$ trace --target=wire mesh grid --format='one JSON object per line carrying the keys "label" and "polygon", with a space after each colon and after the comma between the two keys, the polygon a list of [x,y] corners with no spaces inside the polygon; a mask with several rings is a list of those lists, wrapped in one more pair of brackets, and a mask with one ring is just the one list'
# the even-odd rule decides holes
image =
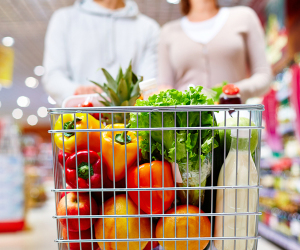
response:
{"label": "wire mesh grid", "polygon": [[[117,107],[49,109],[53,150],[55,206],[56,210],[57,237],[58,249],[167,249],[228,249],[232,250],[257,249],[258,237],[259,195],[260,181],[259,172],[263,105],[204,105],[200,106],[155,107]],[[115,122],[117,116],[123,118],[123,123],[119,124]],[[100,120],[94,119],[95,114],[99,114]],[[212,123],[207,123],[207,118],[211,118]],[[235,118],[236,124],[232,123]]]}

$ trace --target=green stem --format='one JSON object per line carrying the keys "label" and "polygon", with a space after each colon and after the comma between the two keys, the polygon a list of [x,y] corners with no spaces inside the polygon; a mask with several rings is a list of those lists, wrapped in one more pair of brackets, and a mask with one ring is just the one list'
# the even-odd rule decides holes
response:
{"label": "green stem", "polygon": [[[64,125],[64,129],[66,130],[70,129],[74,129],[74,122],[75,124],[74,119],[73,121],[65,122]],[[73,132],[67,132],[69,133],[64,133],[64,136],[68,138],[70,138],[70,137],[75,135],[75,133]],[[76,119],[76,123],[82,121],[82,119],[78,117],[74,118]]]}
{"label": "green stem", "polygon": [[[132,140],[132,139],[128,134],[127,136],[127,131],[123,131],[121,134],[117,134],[115,137],[115,142],[120,143],[118,144],[124,145],[131,142]],[[127,128],[130,128],[131,124],[129,124],[125,127]]]}
{"label": "green stem", "polygon": [[89,166],[88,163],[84,162],[82,162],[78,167],[78,177],[85,179],[85,180],[89,178],[89,168],[90,170],[90,176],[93,176],[94,174],[94,172],[92,166]]}

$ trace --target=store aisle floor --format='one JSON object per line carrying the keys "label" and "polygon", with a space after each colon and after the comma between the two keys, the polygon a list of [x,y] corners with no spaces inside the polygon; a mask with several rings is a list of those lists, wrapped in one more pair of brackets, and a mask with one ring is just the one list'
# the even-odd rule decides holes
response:
{"label": "store aisle floor", "polygon": [[282,248],[275,246],[275,245],[268,241],[263,238],[260,241],[259,239],[258,250],[282,250]]}
{"label": "store aisle floor", "polygon": [[56,231],[56,221],[51,217],[55,214],[54,195],[50,190],[52,189],[53,181],[52,184],[47,186],[47,194],[49,198],[43,206],[44,207],[29,210],[27,218],[27,230],[21,232],[6,234],[0,234],[0,249],[3,250],[57,250],[57,245],[53,240],[57,238]]}
{"label": "store aisle floor", "polygon": [[[57,245],[53,240],[57,238],[56,231],[56,225],[55,220],[51,217],[55,214],[54,203],[54,195],[50,192],[51,186],[47,185],[48,187],[48,196],[49,198],[42,208],[31,209],[28,214],[27,218],[29,230],[21,232],[9,234],[0,234],[0,249],[3,250],[58,250]],[[258,250],[280,250],[280,249],[264,239],[260,239],[258,247]]]}

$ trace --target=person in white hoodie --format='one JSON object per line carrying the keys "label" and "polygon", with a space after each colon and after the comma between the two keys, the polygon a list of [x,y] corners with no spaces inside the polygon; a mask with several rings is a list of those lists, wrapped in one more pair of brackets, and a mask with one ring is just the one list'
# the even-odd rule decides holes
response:
{"label": "person in white hoodie", "polygon": [[156,21],[140,13],[137,5],[134,1],[126,0],[77,0],[73,6],[63,8],[55,12],[50,21],[45,41],[44,66],[46,70],[43,80],[44,87],[47,93],[60,105],[66,97],[73,95],[95,93],[96,87],[89,82],[89,79],[104,84],[105,78],[99,68],[106,68],[115,78],[120,66],[124,69],[127,68],[132,59],[133,70],[136,74],[144,77],[144,79],[149,79],[157,76],[157,50],[160,28]]}

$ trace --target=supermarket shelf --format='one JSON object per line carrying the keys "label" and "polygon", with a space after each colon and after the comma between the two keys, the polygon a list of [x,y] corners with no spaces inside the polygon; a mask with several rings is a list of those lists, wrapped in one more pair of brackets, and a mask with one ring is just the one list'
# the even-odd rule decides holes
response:
{"label": "supermarket shelf", "polygon": [[299,250],[300,248],[300,243],[297,242],[297,241],[287,237],[278,232],[274,231],[267,226],[260,222],[259,221],[258,230],[259,234],[265,238],[271,241],[280,246],[284,249],[289,250]]}

